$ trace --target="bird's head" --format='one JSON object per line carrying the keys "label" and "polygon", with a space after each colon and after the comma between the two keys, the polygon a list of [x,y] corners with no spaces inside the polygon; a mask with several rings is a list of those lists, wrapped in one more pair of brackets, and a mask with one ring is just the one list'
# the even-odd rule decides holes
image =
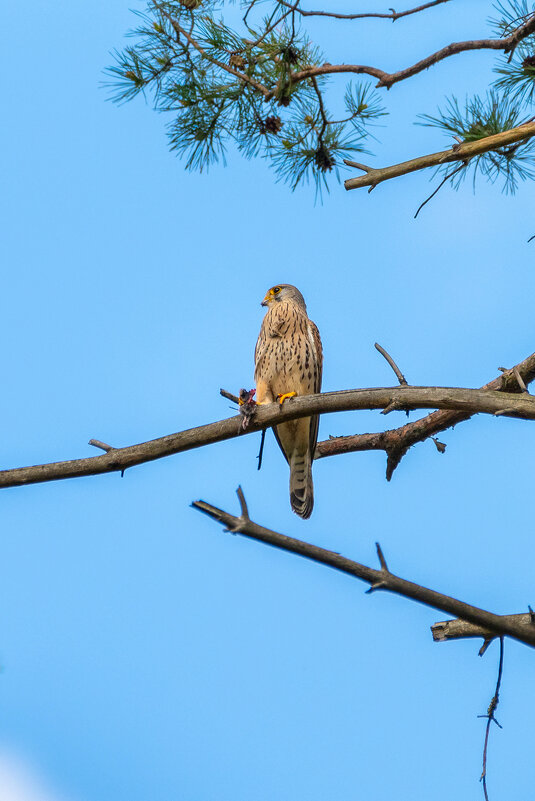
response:
{"label": "bird's head", "polygon": [[278,302],[283,301],[290,301],[295,303],[306,310],[304,298],[300,292],[295,286],[286,284],[278,284],[269,289],[260,305],[269,307]]}

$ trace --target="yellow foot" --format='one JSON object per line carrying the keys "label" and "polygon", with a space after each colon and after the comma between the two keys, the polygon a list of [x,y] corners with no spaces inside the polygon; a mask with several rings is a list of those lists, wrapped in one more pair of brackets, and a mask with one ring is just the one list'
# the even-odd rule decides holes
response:
{"label": "yellow foot", "polygon": [[293,391],[290,392],[282,394],[278,394],[278,396],[279,404],[283,404],[284,400],[297,396],[297,392]]}

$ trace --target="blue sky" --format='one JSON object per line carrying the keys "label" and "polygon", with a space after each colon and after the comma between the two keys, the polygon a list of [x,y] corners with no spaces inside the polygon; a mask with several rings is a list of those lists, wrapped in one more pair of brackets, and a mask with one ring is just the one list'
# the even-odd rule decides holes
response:
{"label": "blue sky", "polygon": [[[428,626],[445,616],[396,597],[364,594],[365,585],[335,572],[228,534],[188,506],[199,497],[230,510],[238,508],[234,490],[241,483],[255,521],[375,565],[374,541],[380,540],[393,572],[499,613],[521,612],[533,601],[533,538],[528,518],[533,475],[530,424],[481,416],[441,436],[448,449],[442,457],[430,441],[413,448],[388,485],[383,454],[367,453],[322,460],[314,466],[316,506],[310,521],[301,521],[289,510],[287,467],[271,435],[267,439],[263,470],[256,472],[256,434],[110,475],[2,491],[0,510],[0,738],[5,776],[34,771],[54,801],[297,801],[420,798],[467,800],[483,796],[478,783],[486,710],[496,682],[497,644],[479,660],[475,641],[433,645]],[[288,191],[262,162],[245,162],[235,153],[207,175],[188,174],[166,147],[163,119],[141,101],[117,109],[100,86],[112,50],[134,22],[128,2],[88,4],[34,2],[24,21],[14,3],[4,10],[1,55],[4,84],[1,324],[3,330],[0,457],[2,468],[94,455],[87,443],[92,436],[120,447],[230,415],[219,390],[253,386],[253,351],[263,312],[259,304],[267,288],[280,281],[298,285],[323,336],[325,390],[392,384],[393,375],[372,344],[384,345],[413,384],[478,386],[533,352],[532,313],[535,217],[533,186],[523,185],[516,197],[503,197],[497,187],[442,191],[414,222],[413,213],[432,188],[424,174],[383,184],[370,195],[333,186],[323,205],[314,205],[313,190]],[[488,3],[458,1],[406,21],[354,23],[345,39],[324,33],[329,60],[358,60],[395,70],[452,40],[484,36]],[[441,133],[412,125],[417,112],[434,113],[444,94],[480,91],[492,76],[493,55],[469,52],[392,89],[386,97],[391,115],[369,162],[385,164],[449,146]],[[489,752],[489,785],[494,798],[527,798],[530,788],[533,653],[507,641],[501,702]],[[401,425],[404,414],[352,413],[322,418],[319,438]],[[27,801],[13,778],[4,780],[2,800]]]}

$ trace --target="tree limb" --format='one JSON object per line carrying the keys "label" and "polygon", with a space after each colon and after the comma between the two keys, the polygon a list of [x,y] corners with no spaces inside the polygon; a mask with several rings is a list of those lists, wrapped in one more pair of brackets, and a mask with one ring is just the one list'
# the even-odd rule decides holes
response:
{"label": "tree limb", "polygon": [[[431,626],[431,630],[434,642],[445,642],[451,640],[470,638],[482,638],[486,641],[491,640],[499,635],[482,626],[460,619],[452,619],[454,620],[439,621]],[[500,616],[502,620],[508,620],[512,622],[517,626],[535,630],[535,622],[531,613],[525,613]]]}
{"label": "tree limb", "polygon": [[192,506],[226,526],[228,530],[307,558],[358,578],[371,585],[368,592],[383,589],[417,601],[425,605],[447,612],[488,630],[495,636],[508,636],[535,648],[535,626],[525,627],[509,616],[500,616],[401,578],[390,572],[378,543],[377,548],[381,569],[377,570],[346,558],[339,554],[279,533],[258,525],[250,520],[241,488],[239,492],[241,511],[241,515],[237,517],[203,501],[195,501]]}
{"label": "tree limb", "polygon": [[[385,450],[388,456],[386,478],[390,480],[396,467],[411,446],[469,419],[471,415],[454,411],[436,411],[421,419],[392,430],[382,432],[361,434],[332,438],[318,443],[315,454],[316,459],[344,453],[371,450]],[[535,352],[510,370],[502,370],[502,374],[484,385],[482,389],[513,393],[518,393],[522,391],[515,374],[516,370],[526,386],[535,379]]]}
{"label": "tree limb", "polygon": [[390,89],[394,84],[413,76],[446,58],[466,51],[485,49],[501,50],[506,53],[510,51],[522,40],[535,31],[535,14],[532,14],[526,22],[514,30],[509,36],[498,39],[489,39],[471,40],[453,43],[435,52],[409,67],[393,73],[389,73],[379,68],[363,65],[339,65],[325,64],[321,66],[309,67],[291,75],[293,83],[320,75],[344,73],[368,74],[379,79],[376,87]]}
{"label": "tree limb", "polygon": [[476,156],[533,137],[535,133],[535,122],[528,122],[518,127],[471,142],[464,142],[460,144],[455,144],[451,149],[426,155],[407,161],[383,168],[374,168],[348,160],[344,163],[365,171],[364,175],[348,179],[343,183],[347,190],[364,187],[370,187],[370,191],[381,182],[427,168],[440,166],[446,163],[457,161],[467,161]]}
{"label": "tree limb", "polygon": [[133,466],[174,454],[239,436],[244,433],[253,433],[286,421],[315,414],[369,409],[412,409],[433,408],[454,410],[469,415],[480,413],[535,420],[535,397],[525,393],[515,394],[476,389],[429,387],[397,386],[380,388],[347,390],[292,398],[282,405],[275,403],[258,406],[255,415],[244,431],[241,415],[123,448],[114,448],[107,453],[94,457],[32,466],[0,471],[0,488],[16,486],[125,470]]}

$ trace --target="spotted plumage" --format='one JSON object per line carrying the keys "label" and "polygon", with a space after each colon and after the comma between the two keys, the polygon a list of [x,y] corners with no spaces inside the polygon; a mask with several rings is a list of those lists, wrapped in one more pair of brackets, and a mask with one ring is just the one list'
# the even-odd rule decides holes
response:
{"label": "spotted plumage", "polygon": [[[256,397],[258,403],[267,403],[275,401],[283,396],[315,394],[321,391],[322,369],[322,346],[317,326],[308,318],[305,301],[299,290],[291,285],[280,284],[270,289],[261,304],[269,307],[262,324],[255,351],[255,367]],[[290,467],[290,500],[293,511],[305,519],[310,517],[313,507],[312,462],[317,440],[319,416],[318,415],[282,423],[274,427],[274,432],[279,445]]]}

